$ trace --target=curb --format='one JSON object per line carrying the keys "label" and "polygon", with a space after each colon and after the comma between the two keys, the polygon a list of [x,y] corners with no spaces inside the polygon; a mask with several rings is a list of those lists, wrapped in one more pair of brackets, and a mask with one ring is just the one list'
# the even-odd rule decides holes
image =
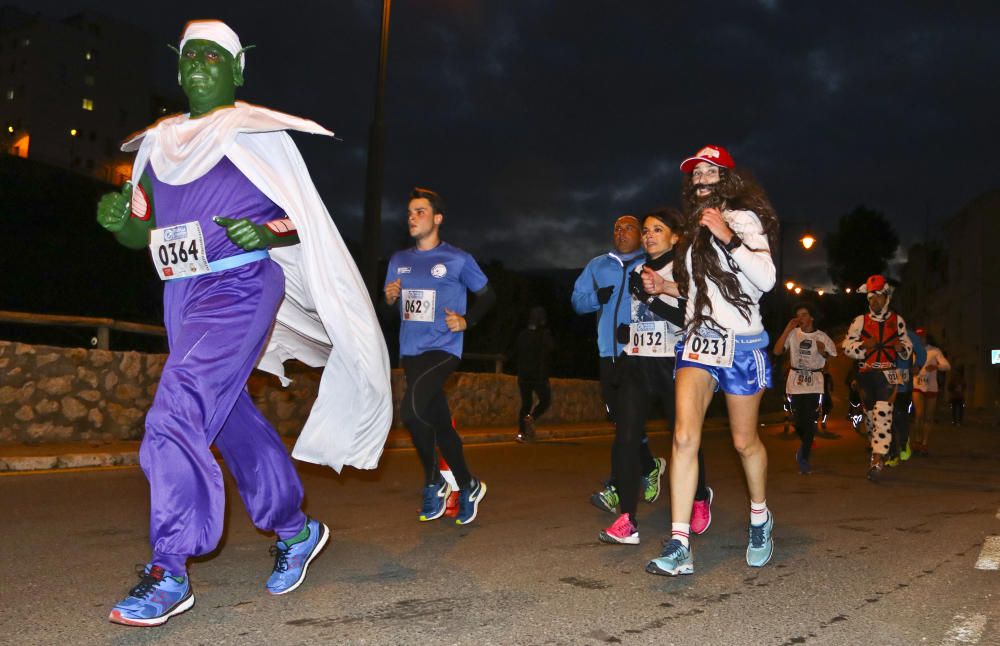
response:
{"label": "curb", "polygon": [[[79,445],[69,447],[61,445],[62,452],[54,448],[52,454],[39,454],[39,447],[30,447],[31,455],[16,455],[20,451],[27,451],[23,446],[0,447],[0,475],[4,474],[57,471],[71,469],[90,469],[106,467],[139,466],[139,441],[128,442],[129,448],[115,451],[79,451]],[[542,426],[536,429],[536,443],[546,441],[614,436],[614,425],[604,422],[591,424]],[[469,429],[460,433],[464,445],[482,445],[508,442],[513,444],[517,430],[513,427],[496,427],[484,429]],[[412,449],[412,444],[406,430],[392,429],[385,444],[385,449]],[[709,432],[726,430],[728,421],[724,418],[706,419],[704,430]],[[652,434],[667,433],[660,426],[662,422],[654,421],[646,431]],[[296,438],[283,438],[290,451]],[[763,423],[771,416],[762,416]]]}

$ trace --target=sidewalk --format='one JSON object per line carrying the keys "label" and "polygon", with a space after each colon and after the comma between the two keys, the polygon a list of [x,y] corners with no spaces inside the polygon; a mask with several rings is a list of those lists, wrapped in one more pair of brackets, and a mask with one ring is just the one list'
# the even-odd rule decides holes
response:
{"label": "sidewalk", "polygon": [[[48,443],[35,445],[0,445],[0,473],[43,471],[66,469],[137,466],[140,441]],[[614,424],[605,422],[540,425],[536,429],[536,441],[609,436],[614,434]],[[463,443],[469,445],[512,442],[517,432],[516,426],[505,427],[459,428]],[[409,433],[404,429],[392,429],[389,434],[385,447],[389,449],[412,449]],[[724,418],[706,419],[705,431],[724,430],[728,421]],[[663,432],[662,421],[652,421],[649,427],[650,432]],[[290,451],[295,442],[295,438],[282,438]],[[764,415],[762,422],[773,423],[779,418],[772,420],[770,415]]]}

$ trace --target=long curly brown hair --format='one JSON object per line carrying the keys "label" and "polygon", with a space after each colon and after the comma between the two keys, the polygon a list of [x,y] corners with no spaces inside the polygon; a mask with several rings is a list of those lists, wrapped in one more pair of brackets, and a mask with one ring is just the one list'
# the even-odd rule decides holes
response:
{"label": "long curly brown hair", "polygon": [[753,301],[742,291],[737,276],[738,268],[729,257],[728,267],[724,267],[714,247],[714,237],[708,227],[698,225],[702,208],[711,207],[753,211],[759,218],[771,249],[775,249],[779,243],[779,221],[764,191],[747,170],[720,168],[720,181],[714,185],[714,193],[706,199],[698,199],[691,174],[686,173],[682,181],[681,202],[685,218],[681,241],[676,250],[676,258],[686,259],[687,251],[691,250],[692,264],[690,274],[685,261],[675,262],[674,273],[682,296],[689,299],[688,288],[693,275],[695,289],[694,316],[688,324],[690,330],[695,330],[706,324],[721,328],[714,318],[707,288],[708,279],[716,284],[725,300],[736,307],[747,322],[751,320]]}

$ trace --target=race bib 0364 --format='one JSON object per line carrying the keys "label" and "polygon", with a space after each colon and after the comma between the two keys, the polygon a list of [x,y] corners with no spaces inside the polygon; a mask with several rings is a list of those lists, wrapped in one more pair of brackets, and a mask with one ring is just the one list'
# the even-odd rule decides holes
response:
{"label": "race bib 0364", "polygon": [[205,253],[204,237],[200,225],[197,221],[151,230],[149,249],[158,275],[163,281],[210,273],[209,262]]}

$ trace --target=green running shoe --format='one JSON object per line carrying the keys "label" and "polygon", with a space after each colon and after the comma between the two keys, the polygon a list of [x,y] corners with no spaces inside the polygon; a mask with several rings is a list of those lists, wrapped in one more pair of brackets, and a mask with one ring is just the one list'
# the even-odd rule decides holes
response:
{"label": "green running shoe", "polygon": [[616,509],[620,501],[619,496],[615,487],[609,484],[602,490],[593,494],[590,499],[591,503],[598,508],[602,510],[613,514],[617,513]]}
{"label": "green running shoe", "polygon": [[654,459],[655,465],[654,469],[648,474],[643,477],[644,494],[644,499],[646,503],[653,503],[658,499],[661,490],[660,485],[661,478],[666,471],[666,460],[661,457]]}

